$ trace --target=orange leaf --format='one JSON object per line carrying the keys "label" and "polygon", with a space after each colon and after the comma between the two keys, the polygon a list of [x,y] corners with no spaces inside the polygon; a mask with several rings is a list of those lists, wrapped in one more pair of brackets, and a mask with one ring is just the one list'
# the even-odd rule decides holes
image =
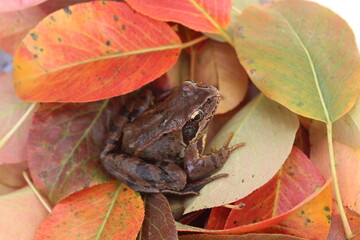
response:
{"label": "orange leaf", "polygon": [[16,92],[24,100],[49,102],[54,101],[81,102],[98,100],[124,94],[135,90],[158,77],[168,70],[176,62],[180,50],[179,45],[180,41],[177,35],[166,23],[154,20],[135,12],[126,3],[109,1],[94,1],[75,5],[55,12],[44,19],[25,37],[16,52],[14,60]]}
{"label": "orange leaf", "polygon": [[51,213],[40,226],[34,239],[36,240],[45,239],[91,239],[98,237],[97,239],[135,239],[140,229],[144,216],[144,210],[143,203],[139,194],[130,189],[125,185],[111,182],[104,184],[98,185],[78,192],[68,197],[57,204]]}
{"label": "orange leaf", "polygon": [[190,28],[199,31],[205,32],[218,33],[222,28],[226,28],[228,25],[230,20],[231,0],[214,0],[210,1],[194,0],[172,1],[174,0],[126,0],[132,7],[138,11],[155,19],[166,21],[170,21],[177,22]]}

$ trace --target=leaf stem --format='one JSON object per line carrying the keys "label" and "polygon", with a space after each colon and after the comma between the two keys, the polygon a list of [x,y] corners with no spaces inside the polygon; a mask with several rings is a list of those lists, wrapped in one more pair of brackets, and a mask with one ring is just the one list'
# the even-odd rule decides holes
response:
{"label": "leaf stem", "polygon": [[173,45],[179,47],[183,49],[187,48],[194,45],[207,39],[209,38],[206,36],[202,36],[200,37],[195,39],[191,41],[177,45]]}
{"label": "leaf stem", "polygon": [[32,111],[33,111],[37,104],[36,103],[32,103],[26,111],[21,117],[10,130],[0,141],[0,150],[10,138],[18,129],[30,115]]}
{"label": "leaf stem", "polygon": [[336,170],[336,165],[335,161],[333,144],[332,135],[332,123],[326,123],[327,133],[327,137],[329,150],[330,160],[330,164],[335,192],[335,197],[339,208],[340,214],[345,232],[347,239],[351,239],[354,236],[352,232],[348,221],[346,216],[341,197],[340,192],[338,180]]}
{"label": "leaf stem", "polygon": [[29,177],[26,171],[22,171],[24,172],[22,174],[25,180],[30,187],[31,189],[39,200],[43,205],[49,213],[52,212],[51,206],[49,204],[39,192],[35,187]]}

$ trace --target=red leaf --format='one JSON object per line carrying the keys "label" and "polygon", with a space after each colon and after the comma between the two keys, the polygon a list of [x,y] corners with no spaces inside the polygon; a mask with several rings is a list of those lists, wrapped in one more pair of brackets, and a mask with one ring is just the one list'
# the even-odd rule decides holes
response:
{"label": "red leaf", "polygon": [[[290,155],[283,166],[275,176],[265,185],[248,196],[234,203],[234,207],[241,205],[239,209],[232,209],[227,217],[227,210],[221,211],[223,207],[213,209],[208,221],[207,228],[215,229],[216,228],[221,230],[208,230],[177,225],[181,231],[205,232],[217,234],[235,234],[258,231],[268,228],[284,220],[293,214],[299,214],[304,207],[310,208],[305,212],[314,212],[312,218],[317,218],[322,220],[321,224],[326,223],[328,228],[330,227],[327,216],[329,212],[324,212],[325,205],[331,209],[331,189],[329,184],[324,184],[324,179],[319,173],[314,165],[301,151],[294,147]],[[298,222],[295,222],[300,229],[303,228],[302,224],[304,219],[297,217]],[[317,190],[320,186],[323,186],[321,191]],[[321,229],[326,233],[328,229]],[[221,222],[221,219],[226,220],[226,222]]]}
{"label": "red leaf", "polygon": [[94,1],[78,4],[58,11],[46,17],[25,37],[16,52],[14,60],[15,76],[15,84],[17,93],[21,98],[31,101],[41,101],[45,102],[56,101],[75,101],[79,102],[90,101],[107,98],[130,92],[142,86],[158,77],[168,70],[176,62],[180,50],[179,46],[180,40],[174,31],[165,23],[154,20],[133,11],[126,3],[107,1]]}
{"label": "red leaf", "polygon": [[[337,206],[335,202],[333,205],[333,210],[331,218],[331,226],[329,234],[327,238],[327,240],[345,240],[347,239],[345,234],[343,225],[342,223],[340,214]],[[345,208],[346,215],[348,220],[354,236],[351,240],[360,240],[360,215],[357,213],[348,209],[349,208]]]}
{"label": "red leaf", "polygon": [[97,239],[135,239],[141,226],[144,216],[144,212],[143,203],[139,194],[134,192],[124,184],[118,184],[111,182],[104,184],[98,185],[78,192],[68,197],[57,204],[54,208],[52,212],[40,226],[34,239],[36,240],[45,239],[91,239],[98,237]]}
{"label": "red leaf", "polygon": [[216,235],[204,234],[188,235],[180,236],[179,240],[305,240],[305,239],[292,236],[285,235],[279,234],[267,234],[251,233],[253,234],[235,235]]}
{"label": "red leaf", "polygon": [[178,239],[174,219],[168,202],[164,195],[160,194],[148,194],[145,201],[146,205],[145,204],[145,209],[146,215],[142,227],[139,240],[165,239],[167,240]]}
{"label": "red leaf", "polygon": [[72,193],[104,181],[108,175],[102,170],[99,159],[100,153],[104,147],[106,140],[111,124],[120,107],[119,98],[112,101],[104,101],[81,104],[44,104],[39,107],[34,115],[32,127],[29,134],[28,153],[29,168],[35,185],[42,193],[47,196],[51,203],[55,203]]}
{"label": "red leaf", "polygon": [[138,11],[155,19],[166,21],[173,21],[184,25],[195,30],[205,32],[218,33],[220,28],[227,28],[230,20],[231,0],[214,0],[210,1],[194,0],[172,1],[174,0],[126,0],[132,7]]}
{"label": "red leaf", "polygon": [[298,148],[294,147],[288,158],[283,166],[279,171],[268,183],[245,198],[235,202],[236,205],[241,204],[246,204],[241,210],[232,210],[230,213],[224,228],[232,228],[261,221],[262,220],[278,216],[289,211],[317,189],[317,188],[325,184],[325,180],[315,166]]}
{"label": "red leaf", "polygon": [[[224,234],[238,234],[248,232],[259,231],[263,229],[274,225],[287,218],[293,214],[304,206],[311,206],[314,201],[316,206],[319,202],[324,203],[324,198],[330,207],[331,205],[331,186],[328,181],[326,184],[306,198],[306,199],[297,205],[290,211],[287,212],[272,218],[267,219],[263,221],[251,224],[241,226],[233,228],[221,230],[212,230],[195,227],[184,225],[180,223],[176,222],[177,227],[178,231],[185,232],[197,232],[201,233]],[[325,228],[325,233],[327,230]],[[326,220],[328,220],[326,217],[325,215]]]}
{"label": "red leaf", "polygon": [[265,232],[280,233],[302,237],[308,239],[321,240],[325,239],[328,235],[330,229],[331,217],[332,197],[332,193],[331,189],[329,185],[325,190],[320,193],[318,197],[314,198],[312,201],[307,203],[287,218],[276,225],[273,226],[269,229],[265,230]]}

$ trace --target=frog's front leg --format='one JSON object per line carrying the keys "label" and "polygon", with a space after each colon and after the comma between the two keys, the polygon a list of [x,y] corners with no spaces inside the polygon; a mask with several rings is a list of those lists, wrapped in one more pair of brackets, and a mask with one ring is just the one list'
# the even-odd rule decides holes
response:
{"label": "frog's front leg", "polygon": [[197,194],[195,191],[189,191],[184,192],[180,191],[186,186],[186,174],[175,162],[165,161],[157,162],[153,164],[136,157],[132,157],[126,154],[108,154],[103,160],[103,164],[107,171],[110,174],[117,179],[125,183],[135,191],[151,193],[170,193],[183,195],[188,194]]}
{"label": "frog's front leg", "polygon": [[184,168],[186,173],[191,182],[202,179],[206,181],[201,181],[203,185],[218,178],[217,176],[208,179],[204,179],[219,170],[224,164],[228,158],[231,152],[240,147],[245,145],[244,143],[240,143],[229,148],[228,146],[233,134],[230,134],[223,146],[219,150],[213,149],[212,153],[207,155],[202,156],[199,152],[197,143],[191,144],[187,147],[185,151],[184,162]]}

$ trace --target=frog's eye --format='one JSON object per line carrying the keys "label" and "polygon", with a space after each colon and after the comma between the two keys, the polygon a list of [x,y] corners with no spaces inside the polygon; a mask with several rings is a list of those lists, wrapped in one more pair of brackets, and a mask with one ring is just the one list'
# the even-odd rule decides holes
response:
{"label": "frog's eye", "polygon": [[205,115],[203,111],[201,109],[196,111],[190,116],[192,117],[190,117],[192,121],[197,122],[201,120],[202,120],[202,119],[204,116]]}
{"label": "frog's eye", "polygon": [[196,84],[195,81],[194,81],[190,79],[186,80],[184,81],[186,82],[190,82],[188,83]]}

